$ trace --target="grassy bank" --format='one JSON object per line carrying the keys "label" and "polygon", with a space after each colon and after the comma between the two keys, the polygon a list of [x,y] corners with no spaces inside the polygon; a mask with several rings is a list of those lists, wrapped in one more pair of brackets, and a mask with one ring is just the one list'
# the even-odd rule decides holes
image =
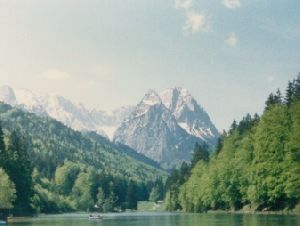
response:
{"label": "grassy bank", "polygon": [[144,212],[149,211],[165,211],[166,209],[166,204],[164,203],[158,203],[147,201],[140,201],[142,202],[138,202],[138,211]]}

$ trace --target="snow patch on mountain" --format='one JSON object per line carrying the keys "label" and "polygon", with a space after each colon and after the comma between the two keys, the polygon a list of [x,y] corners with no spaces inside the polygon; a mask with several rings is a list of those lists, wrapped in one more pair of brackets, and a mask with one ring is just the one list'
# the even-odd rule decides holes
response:
{"label": "snow patch on mountain", "polygon": [[209,143],[211,142],[215,142],[216,137],[219,135],[218,131],[214,125],[211,121],[209,116],[201,106],[197,102],[189,92],[186,88],[177,87],[175,88],[171,88],[163,91],[160,95],[163,103],[172,113],[176,119],[179,125],[190,134],[199,138]]}
{"label": "snow patch on mountain", "polygon": [[183,161],[189,161],[192,155],[193,148],[196,142],[201,143],[205,142],[210,145],[214,145],[218,136],[218,131],[212,123],[208,115],[196,101],[189,92],[185,89],[177,87],[177,88],[164,90],[160,95],[153,90],[149,90],[128,118],[121,125],[117,130],[114,137],[115,142],[125,144],[142,153],[148,157],[160,163],[168,168],[174,165],[178,165]]}
{"label": "snow patch on mountain", "polygon": [[132,110],[132,107],[123,107],[114,111],[109,114],[103,111],[92,109],[93,110],[88,109],[82,104],[75,103],[61,96],[53,94],[44,94],[24,89],[13,89],[8,86],[0,87],[0,101],[1,101],[30,112],[43,116],[47,116],[53,118],[78,131],[94,131],[101,135],[105,136],[112,139],[114,132],[121,122],[129,115]]}
{"label": "snow patch on mountain", "polygon": [[178,87],[165,90],[159,94],[153,90],[149,90],[142,99],[136,106],[123,107],[108,113],[97,109],[88,109],[84,105],[75,103],[61,96],[53,94],[44,94],[24,89],[13,89],[8,86],[0,87],[0,101],[7,103],[22,109],[39,115],[53,118],[78,131],[94,131],[113,140],[117,143],[125,144],[152,159],[160,163],[167,168],[180,165],[182,161],[187,161],[191,158],[194,146],[196,142],[200,143],[204,142],[211,146],[215,145],[219,134],[216,128],[205,111],[197,102],[187,89]]}

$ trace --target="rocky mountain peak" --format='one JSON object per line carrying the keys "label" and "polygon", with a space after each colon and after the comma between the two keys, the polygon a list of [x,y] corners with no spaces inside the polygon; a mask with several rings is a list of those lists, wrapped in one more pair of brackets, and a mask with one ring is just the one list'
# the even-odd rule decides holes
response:
{"label": "rocky mountain peak", "polygon": [[145,94],[145,95],[139,105],[149,105],[147,106],[159,105],[163,102],[162,101],[158,93],[155,91],[151,89]]}
{"label": "rocky mountain peak", "polygon": [[193,148],[196,142],[201,143],[205,142],[209,145],[214,145],[218,136],[218,132],[210,120],[208,115],[196,101],[186,88],[176,87],[162,91],[160,95],[156,92],[152,90],[148,91],[127,120],[123,122],[116,132],[113,141],[125,144],[142,153],[148,157],[168,167],[179,164],[183,161],[189,161]]}
{"label": "rocky mountain peak", "polygon": [[1,86],[0,89],[0,100],[6,103],[11,104],[15,104],[16,102],[16,97],[14,92],[12,88],[8,86]]}
{"label": "rocky mountain peak", "polygon": [[174,88],[170,88],[166,90],[165,90],[160,94],[163,104],[172,112],[176,113],[181,110],[184,110],[184,108],[188,108],[189,110],[194,111],[195,109],[196,102],[192,96],[187,89],[180,87],[176,87]]}

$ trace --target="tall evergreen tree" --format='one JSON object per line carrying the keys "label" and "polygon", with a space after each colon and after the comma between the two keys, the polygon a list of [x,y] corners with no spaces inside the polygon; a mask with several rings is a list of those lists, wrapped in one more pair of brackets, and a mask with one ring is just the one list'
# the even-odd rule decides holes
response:
{"label": "tall evergreen tree", "polygon": [[13,206],[12,204],[16,197],[15,198],[16,189],[15,191],[15,186],[8,176],[2,168],[0,168],[0,209],[12,208]]}
{"label": "tall evergreen tree", "polygon": [[8,164],[6,169],[9,176],[14,183],[16,188],[16,195],[17,197],[14,203],[14,207],[13,212],[16,215],[22,215],[31,214],[33,210],[32,209],[31,205],[33,194],[33,186],[32,175],[33,169],[29,160],[27,146],[24,137],[20,135],[18,131],[13,131],[10,136],[8,148],[8,156],[9,154]]}
{"label": "tall evergreen tree", "polygon": [[224,135],[221,135],[218,139],[218,140],[215,151],[216,155],[218,155],[222,149],[223,148],[224,140]]}
{"label": "tall evergreen tree", "polygon": [[294,84],[294,96],[295,100],[300,100],[300,73],[299,73],[297,78],[295,79]]}
{"label": "tall evergreen tree", "polygon": [[208,162],[209,160],[209,153],[207,144],[200,145],[197,143],[196,143],[193,154],[193,157],[191,163],[192,167],[195,166],[196,163],[201,160],[205,162]]}
{"label": "tall evergreen tree", "polygon": [[137,209],[137,199],[136,186],[135,184],[131,179],[128,185],[126,200],[127,204],[127,208],[130,209]]}
{"label": "tall evergreen tree", "polygon": [[7,154],[5,145],[4,140],[4,136],[2,128],[2,124],[0,120],[0,167],[5,167],[5,163],[7,159]]}
{"label": "tall evergreen tree", "polygon": [[271,93],[268,98],[266,102],[265,101],[266,108],[265,106],[265,111],[269,110],[271,107],[277,104],[282,104],[282,95],[279,89],[277,89],[276,94]]}
{"label": "tall evergreen tree", "polygon": [[278,88],[274,97],[275,103],[276,104],[282,104],[283,100],[283,98],[280,90]]}
{"label": "tall evergreen tree", "polygon": [[285,103],[288,105],[286,106],[290,106],[292,102],[294,95],[294,83],[290,81],[289,80],[288,86],[286,90]]}

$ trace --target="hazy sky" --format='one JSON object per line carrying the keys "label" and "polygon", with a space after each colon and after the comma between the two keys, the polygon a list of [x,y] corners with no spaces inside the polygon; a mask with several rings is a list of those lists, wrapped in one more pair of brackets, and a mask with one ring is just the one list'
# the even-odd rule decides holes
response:
{"label": "hazy sky", "polygon": [[182,86],[187,88],[207,111],[219,129],[228,128],[233,119],[239,119],[247,113],[262,112],[267,95],[278,87],[284,90],[288,81],[296,76],[300,69],[300,0],[140,0],[0,0],[0,85],[10,85],[16,88],[25,88],[42,92],[53,92],[67,97],[76,102],[81,102],[90,107],[106,110],[110,110],[120,106],[136,104],[148,89],[162,90],[174,86]]}

